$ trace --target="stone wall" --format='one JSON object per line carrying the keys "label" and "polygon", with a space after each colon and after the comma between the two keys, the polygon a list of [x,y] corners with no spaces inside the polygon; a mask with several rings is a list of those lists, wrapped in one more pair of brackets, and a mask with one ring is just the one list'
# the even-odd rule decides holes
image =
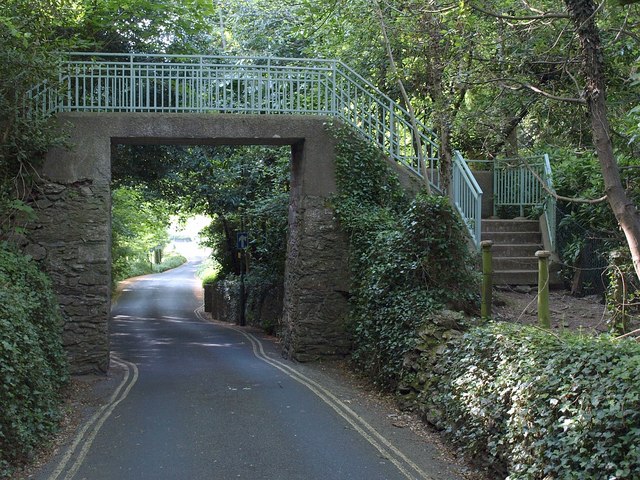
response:
{"label": "stone wall", "polygon": [[346,331],[348,312],[349,271],[348,264],[347,237],[340,230],[326,198],[305,196],[290,204],[288,251],[285,275],[285,292],[283,318],[283,337],[286,355],[300,361],[311,361],[324,356],[343,356],[350,352],[351,343]]}
{"label": "stone wall", "polygon": [[42,264],[52,279],[54,288],[58,296],[65,322],[63,340],[66,351],[70,354],[72,373],[85,373],[91,371],[106,372],[109,361],[108,319],[110,308],[110,227],[109,222],[110,194],[108,185],[98,185],[89,180],[81,180],[66,184],[42,180],[29,200],[37,215],[37,220],[28,227],[28,233],[23,242],[24,251]]}
{"label": "stone wall", "polygon": [[[258,290],[247,286],[247,297],[245,311],[245,317],[247,325],[254,326],[265,330],[270,333],[276,333],[281,324],[283,305],[284,284]],[[239,324],[239,281],[221,281],[205,288],[205,311],[210,312],[213,319],[235,324]]]}

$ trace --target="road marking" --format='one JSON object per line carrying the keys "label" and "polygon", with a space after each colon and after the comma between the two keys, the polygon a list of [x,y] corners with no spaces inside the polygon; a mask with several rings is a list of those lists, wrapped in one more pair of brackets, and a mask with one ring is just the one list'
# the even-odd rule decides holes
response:
{"label": "road marking", "polygon": [[[286,364],[267,355],[260,340],[253,335],[234,325],[216,321],[216,325],[233,330],[241,334],[250,341],[254,354],[257,358],[279,370],[294,380],[304,385],[346,421],[364,438],[386,458],[391,461],[406,478],[412,480],[416,478],[424,480],[434,480],[429,476],[418,466],[366,421],[332,393],[320,384]],[[210,322],[211,320],[205,317],[203,306],[199,306],[194,312],[201,320]]]}
{"label": "road marking", "polygon": [[[124,378],[109,399],[90,419],[77,434],[73,443],[68,449],[55,470],[48,479],[51,480],[56,480],[67,470],[62,480],[71,480],[75,475],[85,459],[91,446],[103,424],[113,412],[117,405],[128,396],[132,388],[137,381],[139,376],[139,371],[135,364],[119,359],[112,355],[111,359],[116,364],[124,368],[125,372]],[[67,468],[75,454],[76,456],[75,461]]]}

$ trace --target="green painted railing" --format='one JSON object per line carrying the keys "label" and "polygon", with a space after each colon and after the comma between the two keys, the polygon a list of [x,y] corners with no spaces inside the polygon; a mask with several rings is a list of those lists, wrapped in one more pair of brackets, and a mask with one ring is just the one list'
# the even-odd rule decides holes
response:
{"label": "green painted railing", "polygon": [[452,168],[452,193],[454,205],[462,217],[473,240],[478,249],[480,246],[481,236],[482,190],[478,184],[469,167],[459,151],[455,151]]}
{"label": "green painted railing", "polygon": [[442,191],[437,136],[427,127],[418,121],[415,128],[407,110],[341,62],[335,60],[255,57],[83,53],[71,53],[61,62],[59,88],[42,85],[33,90],[32,96],[37,99],[41,112],[154,112],[324,115],[338,118],[362,132],[366,138],[379,146],[388,156],[420,177],[425,177],[436,191]]}
{"label": "green painted railing", "polygon": [[[60,64],[59,86],[42,84],[32,90],[31,97],[40,113],[75,112],[154,112],[324,115],[338,118],[362,132],[365,137],[378,146],[392,159],[429,182],[435,192],[443,193],[443,179],[441,175],[437,136],[421,122],[412,120],[405,109],[343,63],[335,60],[258,57],[83,53],[68,53]],[[480,241],[480,213],[482,193],[462,157],[456,153],[452,167],[452,183],[454,204],[463,217],[476,244]]]}
{"label": "green painted railing", "polygon": [[550,162],[548,154],[529,157],[520,157],[509,159],[498,159],[493,162],[494,208],[494,216],[500,206],[515,207],[519,210],[520,216],[524,216],[527,207],[542,207],[547,227],[547,232],[551,249],[555,252],[556,244],[556,200],[553,194],[554,192]]}

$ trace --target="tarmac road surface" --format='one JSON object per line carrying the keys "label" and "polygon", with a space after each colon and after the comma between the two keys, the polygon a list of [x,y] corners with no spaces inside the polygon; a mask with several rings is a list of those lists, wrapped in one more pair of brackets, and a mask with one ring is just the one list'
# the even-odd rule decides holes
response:
{"label": "tarmac road surface", "polygon": [[339,384],[326,379],[311,367],[281,359],[274,342],[251,330],[211,321],[201,311],[201,288],[195,277],[196,263],[191,263],[163,274],[145,276],[128,283],[113,309],[111,332],[113,370],[121,373],[109,399],[84,425],[74,439],[38,477],[51,480],[274,479],[293,480],[374,479],[461,479],[432,447],[406,429],[394,429],[385,415],[369,411]]}

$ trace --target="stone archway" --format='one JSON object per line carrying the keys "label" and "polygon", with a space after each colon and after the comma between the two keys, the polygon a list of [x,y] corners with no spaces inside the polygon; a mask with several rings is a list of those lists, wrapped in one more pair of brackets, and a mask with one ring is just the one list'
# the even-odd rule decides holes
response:
{"label": "stone archway", "polygon": [[51,275],[66,319],[64,339],[74,372],[107,371],[109,360],[109,324],[111,296],[110,219],[111,148],[117,143],[181,144],[259,144],[290,145],[292,149],[291,195],[289,211],[289,233],[285,275],[285,289],[282,322],[285,354],[302,361],[346,353],[350,345],[343,327],[347,311],[346,292],[348,288],[347,243],[337,226],[327,200],[335,192],[334,141],[325,128],[326,119],[312,116],[130,113],[67,113],[59,115],[59,121],[70,128],[72,150],[57,149],[50,151],[42,169],[43,183],[34,201],[38,206],[39,218],[30,231],[27,252],[43,263]]}

